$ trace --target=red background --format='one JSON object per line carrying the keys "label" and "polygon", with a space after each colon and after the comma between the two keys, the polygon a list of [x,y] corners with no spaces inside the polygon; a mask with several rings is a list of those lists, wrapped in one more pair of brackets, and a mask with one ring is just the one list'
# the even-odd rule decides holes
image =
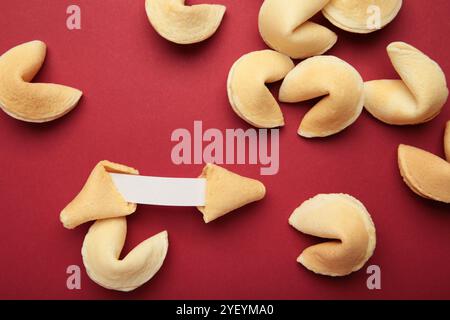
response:
{"label": "red background", "polygon": [[[35,81],[63,83],[83,90],[85,95],[76,109],[62,119],[42,125],[19,122],[0,112],[0,193],[2,222],[0,226],[0,298],[126,299],[269,298],[297,299],[450,298],[450,257],[448,247],[450,240],[450,221],[449,206],[420,198],[410,191],[399,176],[395,151],[400,142],[420,147],[442,156],[442,139],[445,122],[450,119],[448,105],[431,123],[410,127],[387,126],[365,112],[353,126],[338,135],[321,140],[307,140],[296,136],[297,125],[312,103],[282,105],[287,125],[281,130],[280,170],[277,176],[259,176],[259,165],[225,166],[238,173],[263,180],[268,190],[267,197],[206,226],[196,209],[141,206],[130,218],[125,253],[147,237],[165,229],[169,231],[169,252],[162,269],[151,281],[135,291],[127,294],[107,290],[93,283],[85,273],[80,254],[81,245],[89,223],[71,231],[64,229],[59,221],[59,212],[80,189],[90,171],[99,160],[107,159],[136,167],[145,175],[192,177],[199,175],[202,165],[172,165],[170,135],[175,128],[192,128],[194,120],[203,120],[204,128],[249,128],[232,110],[227,101],[226,80],[229,68],[243,53],[266,48],[258,33],[257,18],[261,1],[213,0],[227,6],[226,16],[216,35],[204,43],[188,46],[174,45],[158,36],[147,20],[143,0],[102,1],[98,0],[57,1],[31,0],[0,1],[0,53],[29,40],[40,39],[48,44],[48,57]],[[380,265],[382,272],[382,290],[367,290],[365,268],[345,278],[332,278],[315,275],[295,262],[300,251],[318,240],[297,232],[286,222],[292,211],[315,193],[348,192],[362,201],[371,213],[377,228],[377,248],[369,263]],[[386,45],[395,40],[407,41],[431,56],[450,75],[449,45],[447,38],[450,31],[450,2],[446,0],[408,0],[396,20],[383,30],[369,35],[356,35],[340,31],[320,16],[316,19],[339,34],[338,43],[329,53],[350,62],[366,80],[397,77],[385,52]],[[82,267],[82,290],[69,291],[66,287],[66,267],[74,263]],[[66,28],[66,7],[77,3],[82,9],[82,30],[70,31]]]}

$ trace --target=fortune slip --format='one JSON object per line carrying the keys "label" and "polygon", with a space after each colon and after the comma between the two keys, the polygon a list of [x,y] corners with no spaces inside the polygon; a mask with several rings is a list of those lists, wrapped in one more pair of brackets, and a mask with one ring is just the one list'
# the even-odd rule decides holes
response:
{"label": "fortune slip", "polygon": [[110,173],[113,181],[116,187],[122,195],[128,202],[141,204],[171,206],[205,206],[206,183],[206,179],[202,178],[171,178],[133,175]]}
{"label": "fortune slip", "polygon": [[135,212],[138,204],[181,206],[194,206],[202,213],[205,223],[210,222],[249,203],[260,200],[264,197],[266,192],[264,184],[257,180],[241,176],[217,165],[211,164],[206,164],[197,179],[187,179],[152,177],[139,176],[138,170],[128,166],[105,160],[99,162],[90,173],[84,185],[78,194],[66,206],[61,212],[60,219],[66,228],[72,229],[85,222],[104,219],[127,216]]}

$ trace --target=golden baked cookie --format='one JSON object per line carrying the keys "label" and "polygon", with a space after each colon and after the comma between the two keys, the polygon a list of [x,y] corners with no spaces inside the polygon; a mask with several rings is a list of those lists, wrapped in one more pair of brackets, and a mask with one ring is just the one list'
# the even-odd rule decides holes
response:
{"label": "golden baked cookie", "polygon": [[[450,203],[450,163],[439,157],[431,153],[418,148],[406,145],[400,145],[398,149],[398,162],[400,173],[404,181],[411,190],[417,194],[425,198],[446,203]],[[446,134],[444,141],[444,146],[448,149],[448,128]]]}
{"label": "golden baked cookie", "polygon": [[284,118],[278,103],[265,84],[282,80],[294,66],[292,60],[287,56],[272,50],[263,50],[246,54],[236,61],[230,70],[227,83],[227,91],[230,104],[237,115],[250,124],[259,128],[272,128],[284,126]]}
{"label": "golden baked cookie", "polygon": [[318,137],[326,137],[337,133],[343,130],[355,122],[358,118],[362,111],[364,102],[364,89],[363,81],[359,73],[348,63],[334,56],[316,56],[303,61],[287,74],[280,88],[279,99],[283,102],[294,103],[308,100],[324,96],[304,117],[299,127],[298,132],[299,135],[307,138]]}
{"label": "golden baked cookie", "polygon": [[116,187],[109,173],[139,174],[138,170],[127,166],[107,161],[101,161],[95,166],[82,189],[79,193],[61,212],[60,219],[65,227],[71,229],[86,222],[101,219],[126,216],[135,212],[137,207],[136,204],[127,202],[119,192]]}
{"label": "golden baked cookie", "polygon": [[207,223],[212,221],[247,204],[260,200],[265,196],[266,190],[264,185],[259,181],[238,175],[230,171],[213,164],[207,164],[199,178],[206,178],[206,192],[205,205],[197,208],[203,215],[204,221]]}
{"label": "golden baked cookie", "polygon": [[297,261],[307,268],[315,273],[330,276],[345,276],[360,269],[373,254],[376,244],[376,230],[370,215],[362,203],[353,197],[345,194],[319,194],[305,202],[293,212],[289,219],[289,224],[300,232],[329,240],[307,248],[302,252]]}
{"label": "golden baked cookie", "polygon": [[46,45],[41,41],[32,41],[17,46],[4,53],[0,58],[0,107],[5,112],[12,117],[22,121],[39,123],[51,121],[63,116],[72,110],[77,104],[82,95],[82,91],[69,87],[51,83],[30,83],[41,68],[46,56]]}
{"label": "golden baked cookie", "polygon": [[403,42],[393,42],[386,48],[391,61],[395,69],[400,76],[402,80],[379,80],[369,81],[365,83],[365,109],[376,118],[388,124],[397,125],[412,125],[426,122],[431,120],[438,115],[446,102],[448,97],[448,91],[445,74],[437,63],[420,51],[412,46]]}
{"label": "golden baked cookie", "polygon": [[[330,0],[322,11],[325,17],[332,23],[339,28],[350,32],[359,33],[370,33],[378,30],[384,27],[392,21],[393,21],[399,12],[402,6],[402,0]],[[375,21],[374,19],[379,19],[379,21]]]}
{"label": "golden baked cookie", "polygon": [[122,259],[119,258],[125,242],[127,230],[127,223],[125,217],[114,218],[99,220],[92,225],[85,237],[82,248],[82,257],[88,276],[95,282],[104,288],[127,292],[135,289],[150,280],[160,269],[165,259],[168,249],[168,235],[166,231],[160,233],[149,238],[138,245]]}
{"label": "golden baked cookie", "polygon": [[172,42],[180,44],[189,44],[201,42],[212,36],[216,31],[220,25],[226,10],[225,6],[208,4],[203,4],[188,6],[185,5],[185,0],[146,0],[145,6],[147,15],[150,22],[159,35]]}
{"label": "golden baked cookie", "polygon": [[271,48],[295,59],[300,59],[322,54],[329,50],[337,42],[337,35],[327,28],[308,20],[321,10],[327,4],[329,0],[265,0],[262,5],[259,14],[258,26],[262,38],[267,45]]}

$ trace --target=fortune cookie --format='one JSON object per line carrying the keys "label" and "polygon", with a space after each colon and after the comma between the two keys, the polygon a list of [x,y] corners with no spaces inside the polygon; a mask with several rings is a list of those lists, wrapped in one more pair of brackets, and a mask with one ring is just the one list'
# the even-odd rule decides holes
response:
{"label": "fortune cookie", "polygon": [[112,179],[109,173],[140,174],[136,169],[119,164],[107,161],[100,161],[92,171],[80,193],[61,211],[60,220],[67,229],[72,229],[86,222],[101,219],[125,216],[134,213],[136,210],[137,205],[126,201],[116,188]]}
{"label": "fortune cookie", "polygon": [[280,101],[292,103],[308,100],[315,98],[324,96],[304,117],[299,127],[298,132],[299,135],[307,138],[318,137],[326,137],[342,131],[356,121],[362,111],[364,102],[364,86],[363,81],[359,73],[348,63],[334,56],[316,56],[303,61],[287,74],[280,88],[279,97]]}
{"label": "fortune cookie", "polygon": [[46,56],[46,45],[41,41],[32,41],[17,46],[4,53],[0,58],[0,106],[4,112],[12,117],[22,121],[39,123],[51,121],[63,116],[69,112],[75,107],[82,95],[82,92],[76,89],[61,85],[49,83],[30,83],[41,68]]}
{"label": "fortune cookie", "polygon": [[[86,222],[103,219],[127,216],[136,211],[137,205],[126,201],[115,185],[109,173],[118,173],[135,175],[140,174],[136,169],[108,161],[101,161],[95,166],[82,189],[76,197],[61,211],[60,220],[66,228],[72,229]],[[249,203],[262,199],[265,194],[265,187],[261,182],[235,174],[214,164],[206,164],[199,178],[204,178],[206,182],[205,205],[197,208],[204,216],[204,221],[207,223]]]}
{"label": "fortune cookie", "polygon": [[[404,181],[411,190],[417,194],[425,198],[446,203],[450,203],[450,163],[431,153],[415,147],[404,145],[400,145],[398,149],[398,162],[400,173]],[[449,146],[449,123],[447,123],[447,128],[444,139],[444,145],[448,158]]]}
{"label": "fortune cookie", "polygon": [[325,17],[333,24],[341,29],[351,32],[358,33],[368,33],[376,31],[384,27],[392,21],[398,14],[402,6],[402,0],[330,0],[328,4],[324,7],[322,11]]}
{"label": "fortune cookie", "polygon": [[267,45],[271,48],[295,59],[300,59],[322,54],[329,50],[337,42],[337,37],[335,33],[328,29],[318,24],[308,21],[312,17],[321,10],[330,0],[265,0],[259,12],[259,30],[262,38]]}
{"label": "fortune cookie", "polygon": [[236,61],[230,70],[227,83],[228,98],[233,109],[237,115],[250,124],[259,128],[270,128],[279,127],[284,125],[284,120],[283,115],[277,102],[265,84],[275,82],[283,79],[294,66],[292,60],[287,56],[271,50],[263,50],[246,54]]}
{"label": "fortune cookie", "polygon": [[296,260],[307,268],[315,273],[330,276],[344,276],[360,269],[373,254],[376,244],[376,233],[374,224],[369,214],[363,204],[353,197],[345,194],[320,194],[305,202],[293,212],[289,219],[289,224],[302,233],[331,240],[306,248]]}
{"label": "fortune cookie", "polygon": [[265,186],[259,181],[241,176],[216,165],[207,164],[199,178],[206,178],[206,190],[205,205],[197,208],[203,215],[205,223],[210,222],[232,211],[252,202],[260,200],[265,196]]}
{"label": "fortune cookie", "polygon": [[149,238],[138,245],[122,259],[120,261],[120,255],[125,242],[127,230],[127,223],[125,217],[114,218],[101,220],[96,221],[90,228],[85,237],[82,248],[82,257],[88,276],[95,282],[101,286],[109,289],[128,292],[135,289],[150,280],[160,269],[165,259],[168,249],[168,233],[164,231]]}
{"label": "fortune cookie", "polygon": [[188,6],[185,5],[185,0],[146,0],[145,6],[147,15],[150,22],[159,35],[172,42],[180,44],[190,44],[200,42],[212,36],[219,27],[226,10],[225,6],[217,5],[204,4]]}
{"label": "fortune cookie", "polygon": [[448,91],[445,75],[439,65],[423,53],[410,45],[403,42],[393,42],[386,48],[391,61],[395,69],[400,76],[402,80],[380,80],[370,81],[365,83],[365,108],[376,118],[388,124],[397,125],[412,125],[426,122],[431,120],[439,114],[448,97]]}

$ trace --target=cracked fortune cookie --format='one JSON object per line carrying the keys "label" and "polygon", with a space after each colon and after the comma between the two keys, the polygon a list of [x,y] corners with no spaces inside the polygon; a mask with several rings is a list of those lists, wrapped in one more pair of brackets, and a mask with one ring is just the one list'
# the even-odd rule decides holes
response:
{"label": "cracked fortune cookie", "polygon": [[299,231],[306,234],[330,240],[306,248],[297,259],[298,262],[314,273],[330,276],[344,276],[361,269],[372,255],[376,245],[376,230],[369,213],[361,202],[350,195],[342,194],[319,194],[305,202],[293,212],[289,219],[289,224]]}
{"label": "cracked fortune cookie", "polygon": [[365,83],[365,109],[376,118],[388,124],[397,125],[411,125],[423,123],[431,120],[439,114],[448,97],[448,91],[445,74],[437,63],[420,51],[412,46],[403,42],[393,42],[386,48],[391,61],[395,69],[400,76],[402,80],[379,80],[369,81]]}
{"label": "cracked fortune cookie", "polygon": [[189,6],[185,6],[185,0],[146,0],[145,6],[148,18],[151,24],[160,36],[172,42],[179,44],[189,44],[201,42],[212,36],[216,31],[220,25],[226,10],[225,6],[208,4],[201,4]]}
{"label": "cracked fortune cookie", "polygon": [[220,217],[245,205],[263,199],[266,193],[265,186],[259,181],[241,176],[216,165],[207,164],[199,178],[206,178],[206,192],[205,205],[197,208],[203,215],[205,223],[210,222]]}
{"label": "cracked fortune cookie", "polygon": [[329,50],[337,42],[337,35],[327,28],[308,20],[321,10],[330,0],[265,0],[262,5],[259,14],[259,30],[262,38],[269,47],[294,59],[301,59],[322,54]]}
{"label": "cracked fortune cookie", "polygon": [[30,82],[39,71],[43,65],[46,55],[46,45],[41,41],[32,41],[17,46],[4,53],[0,58],[0,106],[4,112],[12,117],[22,121],[39,123],[51,121],[63,116],[69,112],[75,107],[82,95],[82,92],[76,89],[58,84],[48,83],[32,83]]}
{"label": "cracked fortune cookie", "polygon": [[127,166],[107,161],[101,161],[95,166],[82,189],[76,197],[61,211],[60,220],[67,229],[72,229],[86,222],[101,219],[125,216],[135,212],[137,205],[126,201],[117,189],[109,173],[139,174],[138,170]]}
{"label": "cracked fortune cookie", "polygon": [[[136,211],[137,205],[126,201],[116,187],[109,173],[118,173],[136,175],[140,174],[136,169],[123,165],[107,161],[101,161],[95,166],[82,189],[76,197],[61,211],[60,218],[65,228],[72,229],[88,221],[127,216]],[[209,222],[245,205],[263,198],[265,194],[265,188],[263,184],[256,180],[240,176],[216,165],[206,164],[199,178],[206,178],[205,205],[197,208],[203,214],[205,222]]]}
{"label": "cracked fortune cookie", "polygon": [[98,220],[92,225],[85,237],[82,248],[82,257],[88,276],[95,282],[101,286],[108,289],[127,292],[135,289],[150,280],[159,270],[163,264],[168,250],[168,235],[166,231],[157,234],[142,242],[134,248],[122,259],[119,258],[125,242],[127,230],[127,223],[125,217]]}

